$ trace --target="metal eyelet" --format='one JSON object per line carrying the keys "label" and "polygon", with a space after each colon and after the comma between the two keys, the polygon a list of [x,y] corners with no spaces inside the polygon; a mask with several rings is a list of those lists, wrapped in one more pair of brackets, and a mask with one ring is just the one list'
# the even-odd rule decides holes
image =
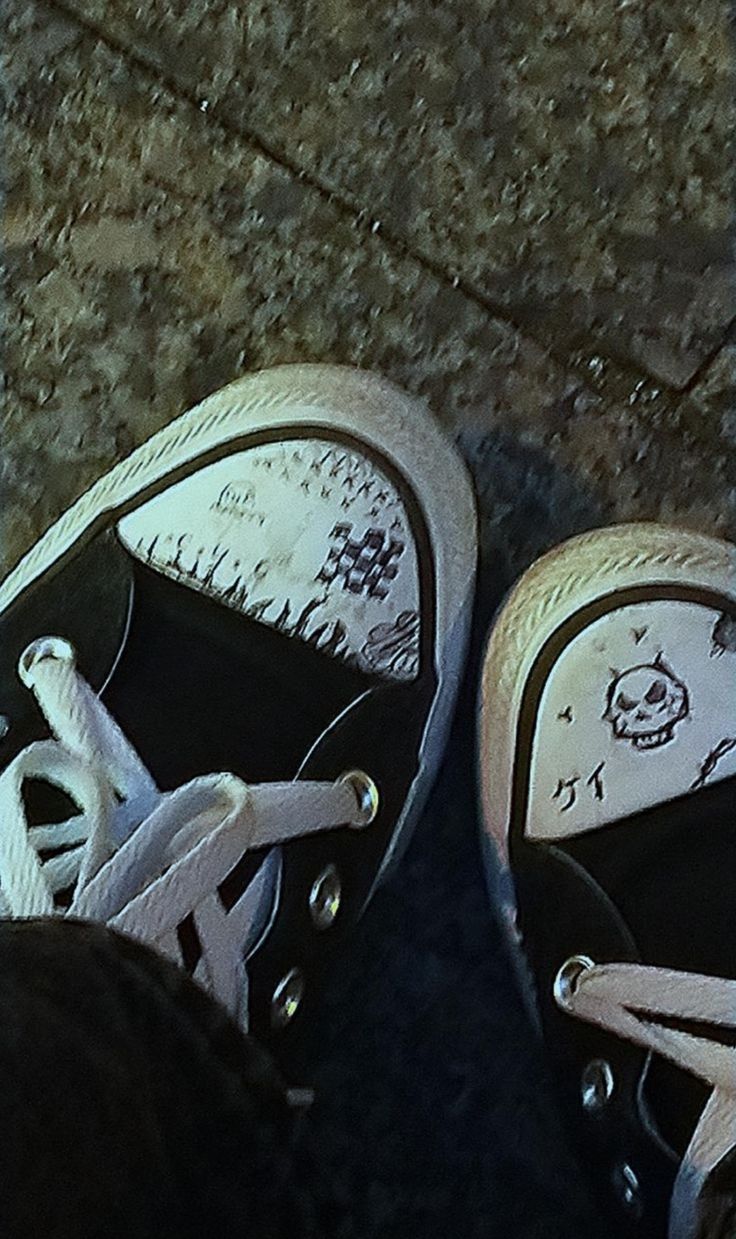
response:
{"label": "metal eyelet", "polygon": [[352,770],[341,775],[339,781],[349,783],[355,792],[361,820],[350,822],[351,826],[356,829],[361,829],[373,822],[377,815],[380,804],[380,798],[378,789],[374,781],[365,772],[358,770]]}
{"label": "metal eyelet", "polygon": [[595,966],[593,960],[584,955],[574,955],[566,960],[557,972],[553,985],[553,996],[558,1006],[564,1010],[571,1010],[571,1001],[581,974]]}
{"label": "metal eyelet", "polygon": [[293,967],[279,982],[274,990],[271,1002],[271,1018],[272,1026],[276,1028],[284,1028],[292,1021],[298,1010],[303,998],[305,990],[305,981],[303,975],[299,969]]}
{"label": "metal eyelet", "polygon": [[581,1099],[583,1107],[588,1113],[597,1113],[605,1107],[613,1094],[615,1081],[610,1064],[604,1059],[594,1059],[589,1062],[583,1070],[581,1077]]}
{"label": "metal eyelet", "polygon": [[11,726],[11,722],[8,716],[0,714],[0,741],[4,739],[9,733]]}
{"label": "metal eyelet", "polygon": [[613,1174],[613,1186],[622,1204],[627,1211],[636,1217],[640,1217],[642,1210],[641,1187],[637,1174],[628,1162],[622,1162],[615,1167]]}
{"label": "metal eyelet", "polygon": [[340,908],[342,888],[339,874],[335,865],[329,864],[319,875],[315,880],[312,886],[309,898],[310,913],[315,927],[321,930],[329,928],[334,922]]}
{"label": "metal eyelet", "polygon": [[21,655],[18,664],[18,675],[24,685],[29,688],[33,687],[34,678],[33,669],[37,663],[49,659],[68,663],[73,667],[76,663],[76,652],[70,642],[63,638],[52,636],[38,638],[30,643]]}

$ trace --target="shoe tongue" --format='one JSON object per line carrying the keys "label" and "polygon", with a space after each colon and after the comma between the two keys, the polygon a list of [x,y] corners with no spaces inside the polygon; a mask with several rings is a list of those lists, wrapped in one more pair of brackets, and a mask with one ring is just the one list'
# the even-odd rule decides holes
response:
{"label": "shoe tongue", "polygon": [[736,916],[736,777],[667,803],[640,811],[621,821],[563,842],[564,850],[589,873],[617,907],[633,935],[640,959],[647,964],[718,976],[734,976],[732,941]]}
{"label": "shoe tongue", "polygon": [[129,552],[153,569],[272,628],[315,645],[324,652],[354,662],[364,670],[400,680],[412,680],[417,674],[419,639],[419,582],[417,553],[407,514],[396,488],[371,460],[333,441],[293,440],[259,445],[207,466],[169,488],[118,523],[119,536]]}
{"label": "shoe tongue", "polygon": [[736,774],[736,619],[712,606],[687,601],[659,599],[617,608],[590,624],[566,645],[549,672],[539,699],[531,750],[529,802],[525,833],[531,839],[561,840],[610,824],[657,805],[692,793]]}

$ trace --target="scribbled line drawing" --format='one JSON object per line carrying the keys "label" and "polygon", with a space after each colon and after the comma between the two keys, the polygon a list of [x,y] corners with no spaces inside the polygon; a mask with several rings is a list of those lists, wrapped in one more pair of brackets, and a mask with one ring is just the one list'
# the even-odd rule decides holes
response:
{"label": "scribbled line drawing", "polygon": [[631,634],[636,645],[640,644],[648,632],[648,627],[631,628]]}
{"label": "scribbled line drawing", "polygon": [[562,798],[565,793],[567,793],[568,799],[560,805],[560,812],[567,812],[572,808],[576,801],[577,796],[576,785],[580,780],[580,776],[575,775],[565,780],[560,778],[556,788],[551,797],[552,800],[557,800]]}
{"label": "scribbled line drawing", "polygon": [[210,510],[219,514],[255,523],[261,528],[266,523],[266,514],[255,507],[256,493],[252,487],[244,483],[230,482],[223,487],[217,498],[210,506]]}
{"label": "scribbled line drawing", "polygon": [[557,719],[572,724],[574,721],[574,716],[571,705],[569,705],[557,713]]}
{"label": "scribbled line drawing", "polygon": [[256,620],[263,620],[265,613],[274,602],[273,597],[256,601],[244,610],[244,615],[249,618]]}
{"label": "scribbled line drawing", "polygon": [[[201,546],[192,551],[190,534],[176,536],[170,535],[164,538],[159,557],[155,557],[155,567],[180,582],[193,586],[200,593],[240,611],[247,618],[263,622],[288,636],[299,637],[324,653],[335,656],[352,665],[357,664],[357,656],[347,646],[348,630],[340,619],[329,620],[315,626],[311,622],[315,612],[328,601],[325,593],[309,598],[292,620],[292,601],[287,599],[283,602],[279,614],[273,619],[266,614],[277,601],[274,597],[252,597],[254,591],[267,575],[267,561],[262,559],[248,572],[248,583],[244,578],[240,559],[234,558],[226,571],[234,575],[228,584],[215,582],[218,572],[222,578],[224,564],[231,552],[229,548],[217,545],[207,552]],[[142,539],[137,544],[137,552],[152,565],[160,540],[158,534],[146,548]],[[167,542],[169,546],[168,558],[164,558]]]}
{"label": "scribbled line drawing", "polygon": [[367,639],[360,652],[360,662],[365,668],[379,673],[390,674],[403,679],[413,678],[417,674],[419,666],[419,645],[420,623],[417,611],[407,610],[401,612],[393,623],[383,623],[375,626],[369,631]]}
{"label": "scribbled line drawing", "polygon": [[145,540],[141,536],[136,545],[136,553],[140,559],[145,559],[148,565],[152,563],[154,555],[159,540],[159,536],[157,533],[146,548],[144,544]]}
{"label": "scribbled line drawing", "polygon": [[[317,610],[326,603],[333,582],[351,594],[382,600],[387,598],[406,547],[401,500],[367,458],[323,443],[301,441],[297,444],[270,444],[253,450],[248,467],[291,481],[311,504],[313,497],[336,504],[342,491],[341,509],[372,503],[374,515],[382,512],[391,531],[369,524],[362,536],[353,535],[353,525],[346,520],[336,523],[331,532],[332,545],[315,580],[322,588],[293,616],[291,600],[267,596],[265,586],[270,564],[262,559],[254,567],[244,563],[225,541],[209,548],[198,544],[193,532],[158,534],[147,543],[142,537],[135,548],[141,559],[178,582],[194,587],[198,592],[290,636],[298,636],[320,650],[350,664],[391,671],[402,678],[415,674],[419,647],[413,649],[405,612],[400,616],[390,637],[382,624],[371,630],[365,643],[363,664],[357,651],[350,649],[347,626],[339,619],[320,620]],[[264,525],[267,516],[258,507],[258,476],[230,478],[210,503],[210,511]]]}
{"label": "scribbled line drawing", "polygon": [[276,600],[269,598],[257,601],[245,610],[246,617],[265,622],[286,636],[301,638],[324,654],[340,657],[343,661],[354,663],[356,657],[346,649],[342,649],[347,640],[347,629],[340,619],[326,621],[309,631],[310,621],[319,607],[325,605],[326,597],[310,598],[299,611],[292,623],[289,622],[292,610],[291,600],[285,600],[276,619],[265,620],[266,613]]}
{"label": "scribbled line drawing", "polygon": [[226,547],[218,556],[213,557],[209,565],[205,571],[201,579],[202,585],[206,587],[212,587],[215,574],[229,554],[229,548]]}
{"label": "scribbled line drawing", "polygon": [[660,651],[653,663],[641,664],[621,672],[612,669],[613,680],[608,686],[603,720],[611,724],[614,737],[628,742],[638,750],[647,751],[661,747],[673,740],[676,725],[689,715],[689,690],[665,662]]}
{"label": "scribbled line drawing", "polygon": [[592,788],[593,794],[596,800],[601,801],[605,798],[605,791],[602,777],[602,773],[605,766],[605,761],[601,761],[591,774],[586,781],[586,785]]}
{"label": "scribbled line drawing", "polygon": [[[186,533],[178,536],[166,535],[155,559],[155,566],[180,581],[192,585],[200,592],[214,599],[244,610],[251,587],[244,582],[240,561],[229,548],[218,543],[208,551],[202,545],[193,551],[191,534]],[[255,584],[263,574],[262,567],[265,561],[260,561],[250,573]],[[214,581],[218,572],[222,575],[234,573],[229,583]],[[148,550],[147,559],[150,565],[154,560],[154,544],[159,540],[155,538]],[[232,560],[228,567],[223,566],[230,555]]]}
{"label": "scribbled line drawing", "polygon": [[[576,774],[565,779],[559,778],[556,788],[552,794],[551,799],[560,801],[559,812],[564,813],[569,811],[576,803],[578,794],[577,785],[581,780],[581,776]],[[591,789],[591,794],[595,800],[602,801],[605,797],[605,791],[602,776],[606,761],[601,761],[585,781],[585,785]]]}
{"label": "scribbled line drawing", "polygon": [[722,657],[725,652],[736,653],[736,617],[723,612],[717,620],[711,634],[711,642],[710,657]]}
{"label": "scribbled line drawing", "polygon": [[[384,516],[387,520],[393,516],[392,533],[402,528],[401,505],[398,496],[368,459],[339,448],[324,449],[324,443],[315,442],[299,445],[273,444],[254,449],[250,455],[249,469],[266,471],[286,482],[296,485],[307,499],[315,496],[328,501],[337,487],[341,510],[346,513],[357,503],[372,504],[369,517],[375,521]],[[257,494],[253,477],[228,481],[209,508],[222,515],[234,516],[264,524],[267,515],[257,510]]]}
{"label": "scribbled line drawing", "polygon": [[215,501],[210,505],[210,509],[227,515],[233,515],[252,518],[256,515],[254,509],[256,495],[255,488],[247,482],[239,483],[232,480],[222,487]]}
{"label": "scribbled line drawing", "polygon": [[720,761],[729,753],[736,749],[736,737],[724,737],[704,759],[700,766],[698,775],[689,787],[691,791],[698,790],[705,785],[708,779],[714,772]]}
{"label": "scribbled line drawing", "polygon": [[[367,459],[352,453],[336,448],[331,448],[311,464],[310,468],[320,476],[325,471],[327,479],[344,492],[341,504],[342,510],[347,511],[359,500],[372,503],[371,514],[372,519],[377,519],[384,510],[395,510],[399,505],[398,496],[386,485],[384,480]],[[322,493],[326,499],[329,494]]]}
{"label": "scribbled line drawing", "polygon": [[369,526],[360,539],[352,538],[353,526],[350,522],[337,522],[331,532],[332,545],[324,562],[315,579],[328,585],[338,580],[342,581],[343,589],[355,594],[361,594],[380,599],[385,599],[398,572],[398,560],[406,550],[403,541],[391,537],[382,529]]}
{"label": "scribbled line drawing", "polygon": [[341,620],[326,621],[309,632],[309,623],[314,613],[327,600],[323,597],[313,597],[302,607],[293,623],[288,624],[292,605],[289,599],[285,601],[280,612],[272,625],[278,630],[288,636],[302,638],[324,653],[335,655],[340,654],[340,648],[347,641],[347,629]]}

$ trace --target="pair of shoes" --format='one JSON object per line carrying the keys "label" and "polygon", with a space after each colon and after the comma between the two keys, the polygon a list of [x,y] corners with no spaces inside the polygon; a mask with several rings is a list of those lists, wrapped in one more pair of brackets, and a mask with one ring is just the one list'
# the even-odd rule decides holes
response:
{"label": "pair of shoes", "polygon": [[[400,857],[438,771],[466,658],[478,560],[473,489],[463,465],[421,404],[374,375],[326,366],[287,366],[239,380],[172,423],[109,472],[50,528],[0,585],[0,916],[93,920],[148,944],[180,965],[280,1058],[349,929]],[[727,1235],[736,1215],[736,901],[731,893],[736,763],[736,551],[723,542],[655,525],[597,530],[565,544],[532,566],[507,599],[490,634],[481,677],[478,753],[487,871],[531,1013],[552,1054],[563,1102],[602,1189],[613,1194],[631,1234],[686,1239]]]}

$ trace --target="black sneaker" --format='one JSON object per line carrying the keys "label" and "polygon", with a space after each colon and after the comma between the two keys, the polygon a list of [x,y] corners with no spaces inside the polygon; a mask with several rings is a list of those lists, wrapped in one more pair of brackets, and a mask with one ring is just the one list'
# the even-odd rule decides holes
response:
{"label": "black sneaker", "polygon": [[716,1239],[736,1235],[736,946],[736,548],[713,539],[656,525],[632,525],[586,533],[546,555],[525,574],[502,609],[489,641],[482,679],[480,762],[484,822],[493,857],[489,869],[531,1008],[553,1057],[565,1104],[596,1179],[615,1207],[623,1234],[674,1239]]}
{"label": "black sneaker", "polygon": [[372,374],[324,366],[285,366],[237,381],[162,430],[94,485],[43,536],[0,586],[0,699],[3,770],[0,780],[0,913],[10,917],[62,915],[100,921],[157,947],[182,965],[276,1053],[320,970],[404,847],[439,765],[463,664],[476,564],[475,508],[465,468],[422,404]]}

